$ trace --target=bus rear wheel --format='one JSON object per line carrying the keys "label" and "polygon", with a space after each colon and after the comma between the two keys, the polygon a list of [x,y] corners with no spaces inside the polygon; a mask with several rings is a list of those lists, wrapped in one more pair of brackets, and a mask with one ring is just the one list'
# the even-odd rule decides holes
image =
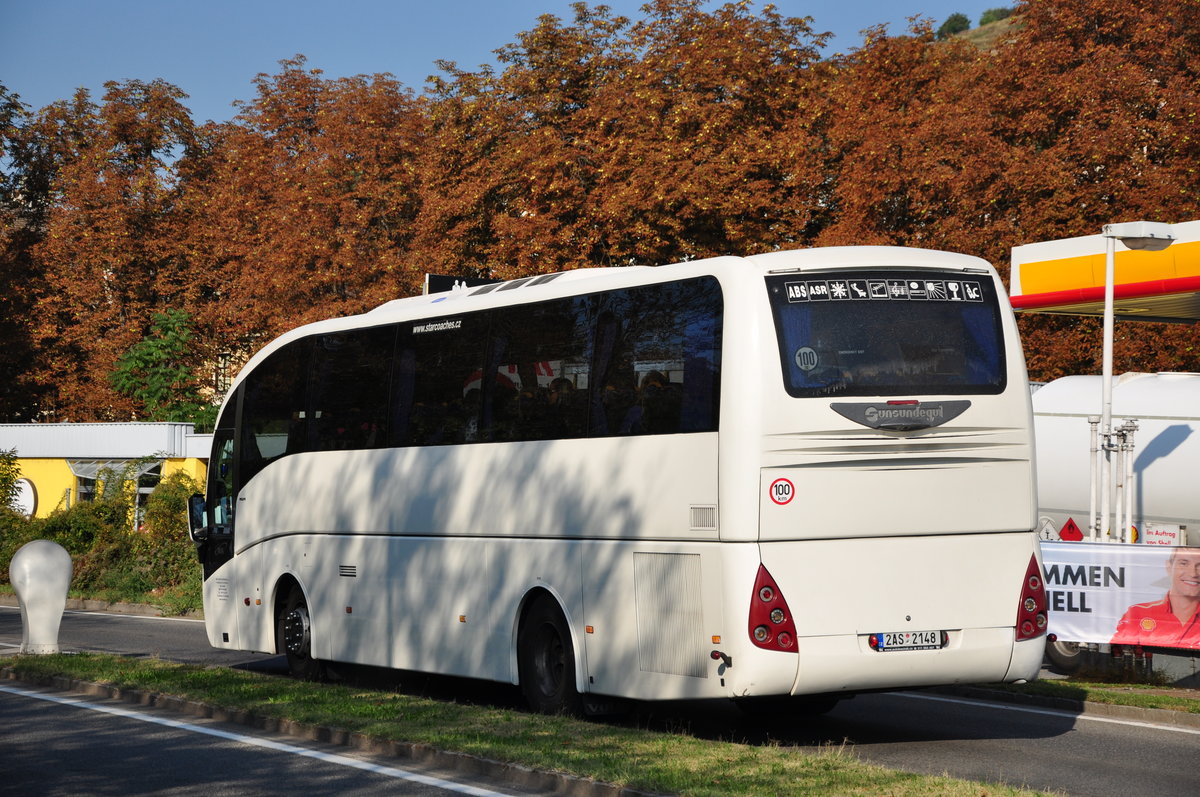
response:
{"label": "bus rear wheel", "polygon": [[544,595],[534,600],[518,632],[518,658],[520,686],[528,704],[536,711],[547,714],[565,714],[578,715],[582,713],[583,702],[575,686],[575,661],[569,628],[565,618],[553,598]]}
{"label": "bus rear wheel", "polygon": [[298,679],[307,680],[319,680],[322,675],[321,663],[312,657],[311,634],[311,620],[307,604],[302,591],[297,588],[290,591],[283,610],[277,619],[277,638],[279,646],[286,657],[291,674]]}

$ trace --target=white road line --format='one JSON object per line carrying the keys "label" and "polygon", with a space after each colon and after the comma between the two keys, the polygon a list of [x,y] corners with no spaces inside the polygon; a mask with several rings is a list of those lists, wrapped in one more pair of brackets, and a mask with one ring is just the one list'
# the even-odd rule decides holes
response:
{"label": "white road line", "polygon": [[471,786],[340,755],[313,750],[302,747],[146,714],[117,707],[100,705],[76,698],[64,697],[7,686],[0,685],[0,692],[72,706],[196,733],[212,736],[226,740],[319,760],[324,762],[366,771],[390,777],[409,781],[475,797],[512,797],[505,793]]}
{"label": "white road line", "polygon": [[894,692],[893,696],[940,702],[967,705],[974,707],[1041,715],[1073,720],[1082,720],[1174,732],[1192,735],[1200,735],[1200,729],[1117,718],[1092,715],[1056,709],[1037,708],[1004,703],[909,692]]}
{"label": "white road line", "polygon": [[[177,622],[196,623],[204,624],[204,620],[192,618],[129,614],[118,612],[112,612],[77,610],[65,610],[64,615],[68,614],[98,616],[127,619]],[[9,609],[13,611],[20,611],[19,607],[0,606],[0,609]]]}

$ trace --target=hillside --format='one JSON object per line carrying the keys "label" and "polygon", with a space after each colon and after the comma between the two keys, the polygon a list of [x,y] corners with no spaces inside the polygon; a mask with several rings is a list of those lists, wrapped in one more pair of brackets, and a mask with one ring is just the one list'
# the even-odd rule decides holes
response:
{"label": "hillside", "polygon": [[1023,24],[1019,16],[1011,16],[958,34],[956,37],[965,39],[981,49],[994,49],[1000,39]]}

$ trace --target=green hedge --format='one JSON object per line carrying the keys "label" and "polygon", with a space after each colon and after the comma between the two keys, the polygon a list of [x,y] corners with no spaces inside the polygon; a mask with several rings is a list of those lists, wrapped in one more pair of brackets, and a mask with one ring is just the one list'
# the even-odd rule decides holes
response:
{"label": "green hedge", "polygon": [[141,529],[131,529],[132,512],[126,490],[107,490],[97,501],[83,502],[45,518],[26,518],[7,508],[0,508],[0,583],[8,584],[10,559],[23,544],[36,539],[47,539],[62,545],[72,556],[74,570],[71,595],[102,600],[151,603],[174,615],[202,608],[200,567],[187,533],[186,506],[188,496],[198,491],[198,484],[183,472],[166,477],[146,499]]}

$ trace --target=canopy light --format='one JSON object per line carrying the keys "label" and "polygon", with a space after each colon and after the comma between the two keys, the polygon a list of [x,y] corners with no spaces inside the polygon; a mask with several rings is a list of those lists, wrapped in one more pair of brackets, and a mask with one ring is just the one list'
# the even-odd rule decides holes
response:
{"label": "canopy light", "polygon": [[1103,237],[1119,239],[1127,248],[1135,250],[1160,251],[1167,248],[1176,239],[1170,224],[1142,221],[1103,225]]}

